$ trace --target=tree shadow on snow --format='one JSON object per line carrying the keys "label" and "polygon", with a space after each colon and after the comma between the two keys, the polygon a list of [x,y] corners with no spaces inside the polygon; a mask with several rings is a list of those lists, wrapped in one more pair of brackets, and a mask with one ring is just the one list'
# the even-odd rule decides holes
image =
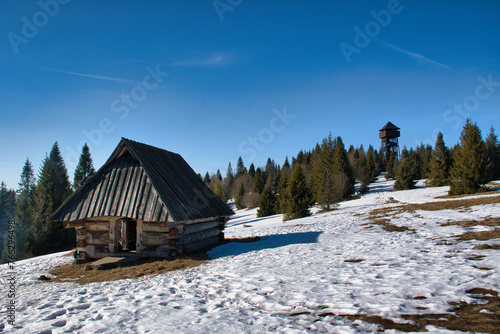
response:
{"label": "tree shadow on snow", "polygon": [[226,224],[226,227],[233,227],[241,225],[248,225],[269,218],[269,216],[260,218],[256,218],[252,220],[243,220],[240,222],[236,222],[238,220],[247,216],[251,216],[253,214],[247,214],[249,215],[242,216],[235,219],[235,222],[228,221]]}
{"label": "tree shadow on snow", "polygon": [[304,232],[302,233],[298,233],[264,236],[260,240],[253,242],[231,242],[217,247],[208,252],[208,254],[212,259],[230,256],[235,256],[254,251],[258,251],[266,249],[271,249],[296,244],[304,244],[317,243],[318,239],[322,232]]}

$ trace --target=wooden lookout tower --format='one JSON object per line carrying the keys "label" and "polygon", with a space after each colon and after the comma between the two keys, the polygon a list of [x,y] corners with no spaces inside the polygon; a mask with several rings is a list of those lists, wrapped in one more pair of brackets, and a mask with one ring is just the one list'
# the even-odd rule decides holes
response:
{"label": "wooden lookout tower", "polygon": [[383,128],[379,130],[379,137],[381,140],[381,151],[383,155],[383,159],[386,163],[389,158],[390,153],[393,151],[397,160],[399,153],[398,137],[400,137],[400,128],[396,126],[389,121]]}

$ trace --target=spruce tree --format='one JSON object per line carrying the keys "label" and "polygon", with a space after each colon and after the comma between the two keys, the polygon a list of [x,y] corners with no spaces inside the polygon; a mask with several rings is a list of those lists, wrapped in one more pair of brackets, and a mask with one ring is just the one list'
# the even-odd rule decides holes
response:
{"label": "spruce tree", "polygon": [[39,177],[39,181],[45,188],[52,202],[51,213],[56,210],[71,193],[72,193],[67,170],[57,143],[56,141],[52,148],[47,162],[45,167],[45,173]]}
{"label": "spruce tree", "polygon": [[260,168],[257,168],[253,182],[252,187],[252,191],[257,193],[260,194],[264,190],[265,184],[264,174],[261,170]]}
{"label": "spruce tree", "polygon": [[203,179],[204,183],[209,184],[210,184],[211,180],[211,178],[208,172],[209,171],[207,171]]}
{"label": "spruce tree", "polygon": [[[423,171],[422,166],[423,166],[421,156],[419,152],[424,152],[421,150],[414,150],[412,147],[409,151],[409,159],[410,163],[414,170],[414,179],[417,180],[421,178],[422,176]],[[423,145],[421,145],[421,148],[423,148]]]}
{"label": "spruce tree", "polygon": [[486,149],[489,157],[492,164],[492,180],[500,180],[500,147],[496,133],[495,135],[495,130],[493,126],[491,126],[490,131],[485,141]]}
{"label": "spruce tree", "polygon": [[237,161],[236,175],[234,176],[237,178],[245,174],[245,169],[243,161],[241,157],[242,156],[240,156]]}
{"label": "spruce tree", "polygon": [[16,259],[28,258],[30,254],[26,248],[26,242],[35,217],[34,204],[34,197],[36,190],[36,179],[34,175],[34,170],[31,162],[27,158],[21,174],[21,179],[17,193],[17,197],[15,217],[16,231]]}
{"label": "spruce tree", "polygon": [[335,148],[333,156],[333,168],[335,195],[338,201],[347,199],[354,194],[355,177],[346,152],[345,147],[340,136],[335,139]]}
{"label": "spruce tree", "polygon": [[61,222],[50,221],[48,218],[63,202],[71,193],[71,188],[66,168],[57,143],[57,141],[53,146],[49,156],[45,158],[38,178],[38,182],[34,198],[35,214],[30,236],[28,238],[28,249],[35,255],[40,255],[69,249],[75,245],[75,233],[74,229],[64,229]]}
{"label": "spruce tree", "polygon": [[475,193],[480,190],[481,186],[487,183],[491,180],[492,173],[492,165],[488,156],[485,143],[482,139],[480,130],[476,123],[472,123],[468,118],[460,136],[460,145],[454,153],[454,163],[451,172],[451,182],[449,195],[457,195]]}
{"label": "spruce tree", "polygon": [[409,151],[404,147],[402,151],[401,156],[396,169],[396,181],[394,185],[394,190],[398,190],[413,189],[415,188],[416,180],[417,175],[416,170],[414,163],[411,158]]}
{"label": "spruce tree", "polygon": [[245,194],[245,190],[243,182],[242,181],[238,189],[235,201],[235,205],[237,209],[243,209],[244,207],[242,202],[244,194]]}
{"label": "spruce tree", "polygon": [[216,179],[220,181],[224,180],[223,179],[220,171],[218,168],[216,175]]}
{"label": "spruce tree", "polygon": [[367,167],[367,162],[366,155],[364,151],[363,144],[353,153],[353,166],[356,179],[361,182],[359,190],[360,193],[364,193],[368,190],[368,186],[370,182],[370,178],[371,176],[369,171]]}
{"label": "spruce tree", "polygon": [[39,172],[36,190],[33,196],[34,208],[34,216],[30,230],[30,249],[35,255],[39,255],[37,252],[34,238],[35,238],[44,227],[50,215],[54,209],[53,201],[49,195],[49,189],[48,185],[50,177],[50,165],[51,163],[47,155],[42,162],[42,166]]}
{"label": "spruce tree", "polygon": [[374,182],[376,177],[377,177],[378,173],[376,162],[375,152],[372,145],[369,145],[369,148],[366,155],[366,171],[367,175],[366,178],[368,182],[369,183],[370,183]]}
{"label": "spruce tree", "polygon": [[15,191],[7,188],[6,184],[2,181],[0,184],[0,250],[7,250],[7,251],[3,252],[2,258],[2,262],[4,262],[8,259],[8,244],[4,241],[8,240],[6,238],[9,222],[14,219],[15,212],[16,208],[16,196]]}
{"label": "spruce tree", "polygon": [[449,184],[449,175],[451,164],[450,154],[448,149],[445,144],[443,138],[443,134],[439,131],[436,141],[434,149],[429,165],[430,171],[429,169],[428,178],[426,185],[431,187],[444,186]]}
{"label": "spruce tree", "polygon": [[385,176],[387,180],[394,179],[395,177],[395,169],[396,161],[395,154],[392,150],[389,155],[389,158],[387,162],[386,169],[386,176]]}
{"label": "spruce tree", "polygon": [[273,182],[276,177],[276,165],[273,159],[268,158],[265,168],[265,180],[266,180],[270,177],[271,177]]}
{"label": "spruce tree", "polygon": [[75,190],[85,183],[86,180],[95,173],[95,169],[94,169],[90,152],[90,151],[88,146],[86,142],[82,149],[82,152],[80,157],[79,162],[75,170],[73,188]]}
{"label": "spruce tree", "polygon": [[36,179],[34,174],[34,170],[29,158],[26,161],[22,171],[21,176],[20,175],[21,180],[18,185],[19,185],[18,192],[17,190],[18,195],[25,193],[32,197],[36,187]]}
{"label": "spruce tree", "polygon": [[285,159],[282,169],[285,170],[286,168],[289,172],[291,169],[291,167],[288,159],[288,155]]}
{"label": "spruce tree", "polygon": [[280,176],[278,184],[276,189],[275,212],[278,213],[285,213],[288,200],[287,191],[289,176],[287,172],[280,172]]}
{"label": "spruce tree", "polygon": [[275,214],[274,208],[275,202],[275,197],[273,192],[272,189],[265,188],[262,193],[259,199],[259,208],[257,212],[257,217],[263,217],[270,216]]}
{"label": "spruce tree", "polygon": [[[262,197],[265,192],[269,193],[265,195],[269,198],[262,199],[265,202],[262,210],[268,214],[266,215],[273,215],[276,213],[274,208],[276,200],[276,193],[275,182],[276,172],[274,169],[274,161],[272,167],[267,163],[266,168],[270,171],[267,173],[267,178],[264,189],[259,199],[259,204]],[[270,159],[268,159],[268,163],[269,162]],[[260,208],[260,203],[259,206]]]}
{"label": "spruce tree", "polygon": [[424,148],[421,159],[422,163],[422,171],[420,179],[421,178],[427,178],[429,177],[430,169],[430,163],[432,159],[433,151],[433,150],[432,146],[427,144]]}
{"label": "spruce tree", "polygon": [[224,190],[225,194],[229,197],[231,197],[234,181],[234,176],[231,163],[230,161],[227,168],[226,177],[226,178],[224,182]]}
{"label": "spruce tree", "polygon": [[336,174],[334,170],[334,160],[335,142],[330,132],[329,136],[323,139],[313,167],[312,174],[313,195],[318,204],[328,207],[331,204],[337,201],[333,187]]}
{"label": "spruce tree", "polygon": [[308,216],[310,215],[309,207],[313,202],[313,197],[308,187],[300,164],[297,164],[293,167],[286,191],[287,200],[283,220],[290,220]]}
{"label": "spruce tree", "polygon": [[252,163],[249,168],[248,173],[252,178],[255,176],[255,167],[253,163]]}
{"label": "spruce tree", "polygon": [[316,193],[317,198],[316,202],[320,205],[322,205],[325,210],[330,210],[330,205],[336,203],[338,199],[336,191],[336,179],[333,175],[331,170],[327,170],[320,186],[321,191]]}

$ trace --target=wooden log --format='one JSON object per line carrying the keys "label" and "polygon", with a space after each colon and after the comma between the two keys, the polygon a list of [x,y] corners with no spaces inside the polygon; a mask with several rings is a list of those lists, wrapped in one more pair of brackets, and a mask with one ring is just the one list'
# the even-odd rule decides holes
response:
{"label": "wooden log", "polygon": [[115,253],[116,251],[116,222],[117,218],[115,217],[114,217],[110,219],[109,226],[109,252],[111,253]]}
{"label": "wooden log", "polygon": [[109,221],[105,222],[86,222],[85,224],[85,228],[90,231],[109,231],[110,227]]}
{"label": "wooden log", "polygon": [[143,231],[142,236],[142,242],[144,246],[155,246],[165,244],[167,244],[170,238],[169,237],[168,233],[154,232],[147,232]]}
{"label": "wooden log", "polygon": [[200,231],[195,233],[185,234],[182,235],[181,239],[184,246],[189,244],[192,243],[196,243],[200,241],[201,240],[210,238],[216,236],[218,239],[220,231],[218,227],[214,228]]}
{"label": "wooden log", "polygon": [[136,231],[137,235],[136,246],[136,251],[139,255],[140,253],[140,252],[144,250],[145,247],[143,243],[144,228],[144,224],[143,220],[139,219],[138,221],[137,219]]}
{"label": "wooden log", "polygon": [[216,221],[210,221],[194,224],[186,224],[184,227],[183,234],[187,234],[196,233],[204,230],[211,229],[216,227],[219,228],[220,223],[217,219]]}
{"label": "wooden log", "polygon": [[143,226],[143,230],[149,232],[163,232],[168,233],[169,229],[176,226],[175,224],[163,222],[144,222]]}
{"label": "wooden log", "polygon": [[88,230],[87,235],[87,243],[90,245],[104,245],[109,246],[109,231],[102,231]]}

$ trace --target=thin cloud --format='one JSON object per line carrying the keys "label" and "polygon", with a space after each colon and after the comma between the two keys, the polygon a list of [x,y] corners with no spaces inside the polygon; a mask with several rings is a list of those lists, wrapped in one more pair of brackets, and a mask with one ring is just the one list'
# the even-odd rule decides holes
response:
{"label": "thin cloud", "polygon": [[202,67],[207,66],[221,66],[226,65],[230,63],[232,59],[232,55],[228,54],[215,53],[208,56],[204,58],[199,58],[189,59],[173,63],[172,65],[177,66],[198,66]]}
{"label": "thin cloud", "polygon": [[444,68],[449,69],[453,69],[449,66],[444,64],[426,57],[420,54],[413,52],[408,51],[389,43],[379,40],[380,43],[384,45],[397,52],[399,52],[411,57],[419,62]]}
{"label": "thin cloud", "polygon": [[81,73],[75,72],[56,69],[50,68],[40,67],[43,69],[50,71],[58,72],[77,76],[90,78],[102,80],[118,82],[120,83],[136,85],[140,83],[136,81],[128,79],[112,77],[98,75]]}

